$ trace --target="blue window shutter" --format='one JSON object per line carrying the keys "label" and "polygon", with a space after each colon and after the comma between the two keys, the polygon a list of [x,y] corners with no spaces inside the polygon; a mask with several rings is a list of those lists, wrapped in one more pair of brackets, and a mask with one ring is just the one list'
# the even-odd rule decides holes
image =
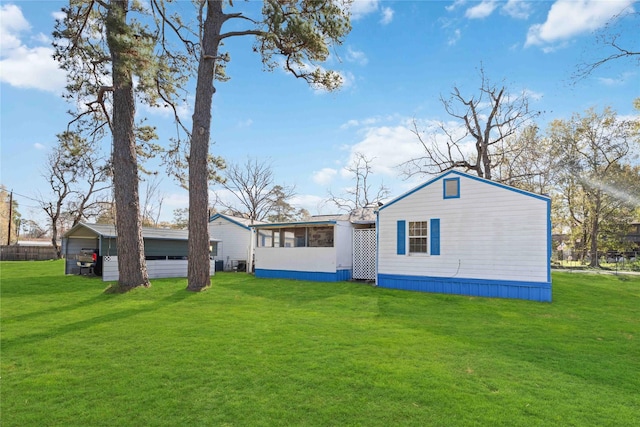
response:
{"label": "blue window shutter", "polygon": [[406,255],[406,221],[400,219],[397,223],[397,255]]}
{"label": "blue window shutter", "polygon": [[440,219],[430,219],[430,242],[431,248],[430,255],[440,255]]}

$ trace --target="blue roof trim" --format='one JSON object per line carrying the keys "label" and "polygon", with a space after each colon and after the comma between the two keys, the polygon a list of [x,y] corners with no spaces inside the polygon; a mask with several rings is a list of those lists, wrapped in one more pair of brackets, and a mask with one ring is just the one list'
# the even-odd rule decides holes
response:
{"label": "blue roof trim", "polygon": [[456,175],[481,182],[508,190],[541,200],[546,201],[551,199],[547,196],[541,195],[523,190],[510,186],[475,176],[455,170],[451,170],[449,171],[437,176],[426,182],[383,205],[379,210],[380,211],[386,208],[422,189],[450,175]]}
{"label": "blue roof trim", "polygon": [[212,222],[219,218],[224,219],[230,222],[247,230],[250,230],[250,227],[240,223],[229,217],[225,215],[218,213],[209,218],[209,222]]}
{"label": "blue roof trim", "polygon": [[277,223],[255,224],[250,227],[257,228],[277,228],[290,227],[312,225],[336,225],[338,220],[329,220],[327,221],[321,221],[297,222],[281,223]]}

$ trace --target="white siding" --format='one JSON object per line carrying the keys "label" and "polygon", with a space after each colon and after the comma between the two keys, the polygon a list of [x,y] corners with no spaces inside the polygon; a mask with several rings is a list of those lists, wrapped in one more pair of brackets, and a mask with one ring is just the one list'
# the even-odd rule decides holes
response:
{"label": "white siding", "polygon": [[281,247],[272,248],[264,247],[259,247],[255,249],[256,254],[255,257],[256,269],[295,271],[314,272],[321,272],[336,273],[336,251],[334,247],[324,248],[298,247],[291,248]]}
{"label": "white siding", "polygon": [[[158,278],[187,277],[187,260],[150,260],[146,261],[148,273],[150,279]],[[104,257],[103,264],[103,281],[117,281],[119,276],[118,267],[118,256],[110,256],[108,257]],[[211,276],[215,275],[215,265],[212,259],[210,263],[210,274]]]}
{"label": "white siding", "polygon": [[211,239],[217,239],[222,241],[218,243],[218,252],[215,259],[224,261],[226,270],[229,262],[229,269],[234,261],[243,260],[250,264],[251,257],[250,253],[250,249],[252,232],[223,218],[219,218],[209,223],[209,234]]}
{"label": "white siding", "polygon": [[[548,251],[547,230],[548,226],[547,201],[460,175],[460,198],[444,199],[442,180],[437,180],[379,211],[379,273],[405,275],[524,281],[547,282]],[[440,255],[397,255],[397,221],[428,221],[433,218],[440,218]]]}
{"label": "white siding", "polygon": [[334,244],[336,249],[336,254],[337,270],[343,270],[347,269],[351,270],[353,265],[353,228],[350,222],[346,221],[338,221],[335,230]]}

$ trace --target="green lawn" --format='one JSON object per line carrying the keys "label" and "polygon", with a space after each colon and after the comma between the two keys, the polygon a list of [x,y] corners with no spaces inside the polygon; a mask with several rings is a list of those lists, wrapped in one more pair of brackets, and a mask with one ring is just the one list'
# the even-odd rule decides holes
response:
{"label": "green lawn", "polygon": [[185,292],[186,280],[155,280],[152,287],[120,295],[103,294],[107,285],[98,279],[64,275],[62,262],[0,262],[1,294],[1,426],[282,426],[413,425],[418,426],[495,425],[632,426],[640,421],[640,277],[562,273],[553,275],[553,303],[481,298],[388,290],[357,283],[320,283],[259,279],[243,274],[216,274],[211,289],[202,293]]}

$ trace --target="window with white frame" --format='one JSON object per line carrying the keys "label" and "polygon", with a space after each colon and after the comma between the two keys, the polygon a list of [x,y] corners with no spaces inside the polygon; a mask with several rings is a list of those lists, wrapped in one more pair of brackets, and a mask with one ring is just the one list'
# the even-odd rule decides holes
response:
{"label": "window with white frame", "polygon": [[409,253],[428,253],[428,221],[420,221],[416,222],[408,222],[408,228]]}

